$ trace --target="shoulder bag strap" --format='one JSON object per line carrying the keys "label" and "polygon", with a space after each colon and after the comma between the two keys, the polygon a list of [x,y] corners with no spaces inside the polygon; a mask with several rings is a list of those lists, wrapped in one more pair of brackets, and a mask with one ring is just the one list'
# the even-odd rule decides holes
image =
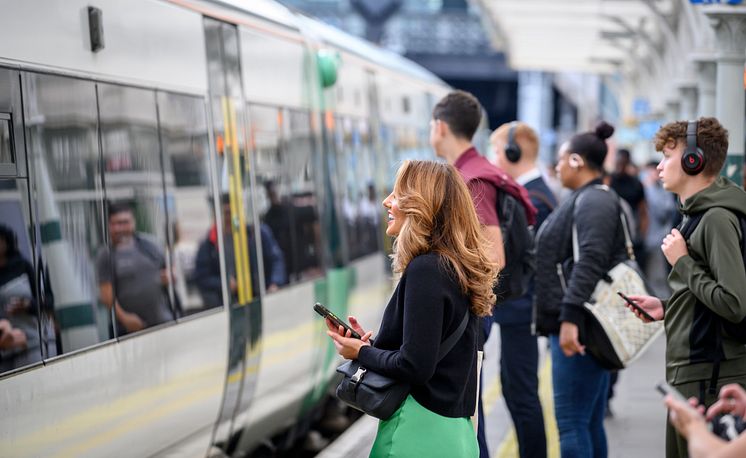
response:
{"label": "shoulder bag strap", "polygon": [[438,363],[450,352],[450,350],[454,347],[456,343],[462,336],[467,326],[469,319],[470,312],[468,308],[458,328],[453,332],[442,342],[438,356]]}
{"label": "shoulder bag strap", "polygon": [[[625,245],[629,259],[634,261],[635,259],[634,250],[627,221],[620,204],[619,209],[619,214],[625,238]],[[577,263],[579,258],[579,245],[576,225],[573,218],[572,231],[573,257],[574,263]],[[604,190],[608,192],[610,189],[604,185],[597,185],[596,188]],[[618,202],[619,196],[615,195]]]}

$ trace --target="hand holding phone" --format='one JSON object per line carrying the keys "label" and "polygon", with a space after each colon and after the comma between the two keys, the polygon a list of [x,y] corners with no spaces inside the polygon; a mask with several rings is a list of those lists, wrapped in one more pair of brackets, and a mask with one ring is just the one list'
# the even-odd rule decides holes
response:
{"label": "hand holding phone", "polygon": [[664,396],[671,395],[675,399],[689,406],[690,406],[689,402],[686,397],[682,394],[675,388],[666,382],[662,381],[656,384],[656,390],[660,392]]}
{"label": "hand holding phone", "polygon": [[641,314],[645,319],[651,322],[656,321],[651,315],[640,306],[620,291],[617,291],[617,294],[628,304],[635,310]]}
{"label": "hand holding phone", "polygon": [[314,310],[320,315],[325,318],[329,320],[336,325],[336,327],[342,326],[345,330],[350,332],[351,336],[356,339],[361,339],[362,336],[351,327],[350,325],[343,321],[333,313],[321,304],[317,302],[314,306]]}

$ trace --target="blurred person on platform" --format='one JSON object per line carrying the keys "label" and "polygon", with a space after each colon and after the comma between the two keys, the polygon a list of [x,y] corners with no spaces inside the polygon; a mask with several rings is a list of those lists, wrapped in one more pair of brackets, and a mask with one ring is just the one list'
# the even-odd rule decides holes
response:
{"label": "blurred person on platform", "polygon": [[[472,141],[481,121],[482,109],[476,97],[467,92],[457,90],[446,95],[433,108],[430,126],[430,143],[436,154],[458,169],[468,188],[479,219],[484,236],[490,242],[489,257],[501,271],[506,265],[506,246],[498,215],[498,200],[501,193],[508,193],[522,206],[529,224],[535,224],[536,209],[532,205],[525,188],[516,183],[509,175],[492,164],[477,151]],[[481,458],[489,457],[484,431],[485,425],[480,395],[479,402],[479,425],[478,436]],[[494,322],[489,316],[482,319],[482,345],[488,338]]]}
{"label": "blurred person on platform", "polygon": [[[523,297],[500,303],[493,315],[495,321],[500,327],[500,373],[503,396],[514,424],[521,458],[532,457],[545,457],[547,452],[544,419],[538,392],[538,361],[539,357],[537,336],[532,333],[533,284]],[[555,197],[545,181],[537,164],[539,141],[536,132],[527,124],[520,122],[510,122],[502,125],[491,134],[490,143],[496,155],[496,165],[503,170],[519,184],[525,187],[532,202],[537,211],[536,231],[540,226],[558,204]]]}

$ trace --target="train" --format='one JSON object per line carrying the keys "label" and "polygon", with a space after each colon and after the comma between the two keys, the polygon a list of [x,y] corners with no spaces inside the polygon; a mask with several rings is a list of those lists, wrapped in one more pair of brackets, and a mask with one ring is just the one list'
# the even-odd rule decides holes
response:
{"label": "train", "polygon": [[[397,165],[406,158],[433,158],[428,142],[430,113],[434,103],[451,88],[419,65],[267,0],[41,0],[28,2],[0,1],[0,236],[0,319],[7,326],[0,336],[0,456],[242,456],[274,437],[298,437],[325,406],[339,360],[312,305],[319,301],[340,316],[356,315],[365,326],[375,330],[393,286],[381,201],[391,189]],[[146,311],[163,310],[167,318],[147,321],[122,303]],[[113,220],[113,207],[123,208],[132,226]],[[14,266],[24,266],[17,275],[2,273]]]}

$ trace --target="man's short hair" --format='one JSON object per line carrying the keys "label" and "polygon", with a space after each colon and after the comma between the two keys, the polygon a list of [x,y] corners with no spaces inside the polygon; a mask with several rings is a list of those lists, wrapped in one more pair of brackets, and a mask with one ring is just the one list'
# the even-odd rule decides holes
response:
{"label": "man's short hair", "polygon": [[[712,177],[719,174],[726,159],[728,147],[728,132],[715,117],[702,117],[698,119],[697,138],[697,145],[703,152],[705,159],[705,164],[702,174]],[[656,151],[662,151],[667,144],[674,143],[678,146],[679,142],[686,145],[688,121],[675,121],[662,126],[656,134],[654,139]]]}
{"label": "man's short hair", "polygon": [[108,208],[108,218],[118,214],[127,212],[134,216],[134,211],[131,204],[127,202],[116,202],[112,203],[109,203]]}
{"label": "man's short hair", "polygon": [[536,131],[527,124],[523,122],[511,122],[500,125],[490,136],[490,142],[494,143],[497,138],[503,139],[507,145],[509,129],[514,125],[513,138],[521,150],[521,157],[525,157],[531,160],[535,160],[538,156],[539,140]]}
{"label": "man's short hair", "polygon": [[437,103],[433,110],[432,116],[434,120],[439,120],[446,123],[449,127],[454,136],[471,141],[480,124],[482,113],[481,106],[475,96],[465,91],[457,90],[448,94]]}

